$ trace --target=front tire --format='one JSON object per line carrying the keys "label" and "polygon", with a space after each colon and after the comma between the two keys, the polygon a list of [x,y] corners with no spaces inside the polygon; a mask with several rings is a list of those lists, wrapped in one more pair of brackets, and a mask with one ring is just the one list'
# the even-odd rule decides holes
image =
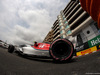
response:
{"label": "front tire", "polygon": [[13,53],[15,48],[13,45],[9,45],[8,50],[9,53]]}
{"label": "front tire", "polygon": [[73,45],[69,40],[65,39],[58,39],[54,41],[50,46],[50,50],[49,51],[50,55],[54,60],[59,61],[70,61],[73,55],[74,47]]}

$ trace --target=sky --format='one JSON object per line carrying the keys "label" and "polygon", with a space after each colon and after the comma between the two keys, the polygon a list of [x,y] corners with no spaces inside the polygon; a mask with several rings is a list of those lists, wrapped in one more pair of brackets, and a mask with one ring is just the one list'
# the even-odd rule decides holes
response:
{"label": "sky", "polygon": [[25,43],[29,44],[35,42],[33,41],[41,42],[43,41],[47,34],[51,29],[51,28],[53,25],[53,24],[57,18],[57,15],[59,15],[61,10],[63,10],[70,0],[0,0],[0,40],[2,40],[10,44],[17,44],[15,45],[22,44],[27,44]]}

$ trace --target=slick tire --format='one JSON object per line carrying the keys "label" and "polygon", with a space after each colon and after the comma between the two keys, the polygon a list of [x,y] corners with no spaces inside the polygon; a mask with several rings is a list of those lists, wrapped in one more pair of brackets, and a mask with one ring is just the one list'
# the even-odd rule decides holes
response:
{"label": "slick tire", "polygon": [[9,45],[8,50],[9,53],[13,53],[15,48],[13,45]]}
{"label": "slick tire", "polygon": [[74,46],[73,45],[69,40],[65,39],[58,39],[54,41],[50,46],[50,50],[49,51],[50,55],[54,60],[55,61],[70,61],[73,55],[74,50]]}

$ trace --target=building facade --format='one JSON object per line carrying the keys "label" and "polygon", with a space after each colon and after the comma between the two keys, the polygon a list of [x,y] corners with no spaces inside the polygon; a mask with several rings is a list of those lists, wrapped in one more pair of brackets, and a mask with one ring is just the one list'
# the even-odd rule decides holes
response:
{"label": "building facade", "polygon": [[43,41],[43,42],[47,43],[51,43],[53,40],[53,30],[49,31],[49,32]]}
{"label": "building facade", "polygon": [[[81,6],[79,1],[77,0],[71,0],[64,9],[60,11],[60,13],[57,17],[57,19],[54,23],[50,32],[52,32],[50,33],[48,33],[48,34],[44,40],[43,42],[46,42],[44,41],[48,42],[52,42],[57,39],[60,38],[66,38],[70,36],[74,36],[81,30],[88,25],[93,21],[91,17],[87,12],[83,10]],[[47,36],[52,33],[52,35],[53,35],[52,38]],[[51,41],[49,41],[49,39],[54,39]]]}
{"label": "building facade", "polygon": [[[96,50],[100,49],[100,31],[98,27],[97,22],[95,22],[92,18],[87,12],[83,10],[80,4],[79,0],[71,0],[64,9],[59,12],[61,13],[57,16],[57,20],[56,20],[51,28],[51,30],[46,37],[43,42],[48,42],[52,43],[55,40],[59,38],[65,38],[69,40],[73,43],[76,53],[76,56],[79,56],[87,54],[93,52],[98,51]],[[51,35],[52,33],[52,37]]]}

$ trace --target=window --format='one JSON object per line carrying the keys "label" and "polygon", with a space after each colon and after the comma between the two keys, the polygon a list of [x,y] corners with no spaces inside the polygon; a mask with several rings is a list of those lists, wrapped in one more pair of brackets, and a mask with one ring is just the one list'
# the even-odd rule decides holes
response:
{"label": "window", "polygon": [[65,21],[65,24],[69,22]]}
{"label": "window", "polygon": [[91,27],[94,32],[94,34],[99,35],[99,31],[98,33],[99,30],[97,22],[93,23],[92,23]]}
{"label": "window", "polygon": [[[87,42],[88,40],[86,35],[81,31],[80,35],[82,39],[83,43]],[[88,34],[90,34],[90,31],[87,31]]]}
{"label": "window", "polygon": [[69,24],[68,26],[67,24],[66,29],[69,28]]}
{"label": "window", "polygon": [[60,34],[64,33],[62,32],[61,30]]}
{"label": "window", "polygon": [[77,46],[79,46],[83,44],[83,42],[80,34],[78,34],[77,37]]}
{"label": "window", "polygon": [[71,34],[71,31],[69,30],[68,29],[67,34]]}
{"label": "window", "polygon": [[95,24],[94,22],[94,26],[98,29],[96,30],[99,30],[97,22]]}

